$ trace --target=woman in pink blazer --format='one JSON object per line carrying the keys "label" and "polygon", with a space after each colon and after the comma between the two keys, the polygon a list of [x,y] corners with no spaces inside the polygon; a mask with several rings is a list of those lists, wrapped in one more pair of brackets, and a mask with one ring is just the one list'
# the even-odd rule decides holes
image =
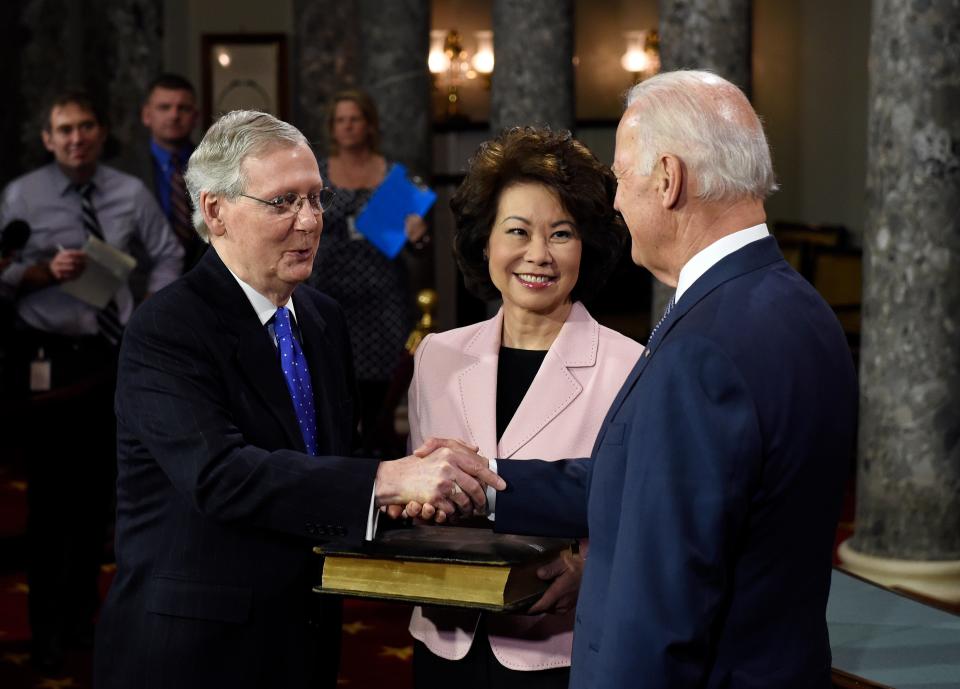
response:
{"label": "woman in pink blazer", "polygon": [[[607,410],[643,349],[637,342],[597,324],[579,300],[596,292],[615,264],[627,234],[613,207],[615,183],[612,173],[568,133],[517,127],[482,145],[470,163],[467,176],[450,203],[456,219],[455,254],[469,288],[483,299],[503,299],[503,308],[489,321],[427,337],[418,348],[409,396],[410,441],[415,448],[430,436],[459,438],[477,446],[485,457],[547,460],[589,455]],[[490,615],[445,608],[416,608],[409,627],[415,639],[414,670],[416,687],[434,687],[441,683],[459,687],[567,687],[572,640],[573,614],[581,563],[561,559],[547,568],[555,579],[531,615]]]}

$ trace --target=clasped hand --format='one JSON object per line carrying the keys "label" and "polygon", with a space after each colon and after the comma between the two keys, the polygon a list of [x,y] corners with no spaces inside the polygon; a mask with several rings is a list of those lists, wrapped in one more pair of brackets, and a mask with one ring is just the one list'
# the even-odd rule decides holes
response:
{"label": "clasped hand", "polygon": [[477,454],[477,448],[459,441],[430,438],[409,457],[381,463],[377,473],[376,499],[378,506],[384,507],[389,515],[395,518],[403,515],[435,520],[439,524],[456,514],[468,516],[483,512],[486,505],[485,487],[489,485],[500,491],[507,487],[502,478],[489,469],[489,461]]}

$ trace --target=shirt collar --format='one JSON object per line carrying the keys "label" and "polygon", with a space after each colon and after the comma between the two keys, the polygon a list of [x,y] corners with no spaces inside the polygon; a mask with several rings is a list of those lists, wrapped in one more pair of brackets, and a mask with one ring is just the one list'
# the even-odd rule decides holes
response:
{"label": "shirt collar", "polygon": [[[73,181],[68,178],[55,160],[50,164],[51,174],[53,177],[53,188],[60,190],[60,195],[63,196],[73,191],[76,185]],[[102,178],[103,176],[102,167],[98,162],[94,173],[88,181],[93,184],[94,190],[99,189],[103,189]]]}
{"label": "shirt collar", "polygon": [[[172,153],[158,144],[155,140],[151,139],[150,145],[152,154],[160,165],[162,169],[166,170],[170,169]],[[185,142],[177,151],[178,161],[181,167],[185,166],[194,149],[194,147],[191,142]]]}
{"label": "shirt collar", "polygon": [[748,244],[770,235],[765,222],[733,233],[721,238],[694,255],[682,268],[679,276],[674,301],[678,302],[682,295],[686,291],[704,274],[714,265],[727,256],[742,248]]}
{"label": "shirt collar", "polygon": [[[225,265],[230,273],[238,283],[254,309],[262,325],[266,325],[273,318],[278,308],[275,304],[244,281],[237,276],[229,267]],[[296,323],[296,314],[293,302],[291,297],[283,306],[287,307]]]}

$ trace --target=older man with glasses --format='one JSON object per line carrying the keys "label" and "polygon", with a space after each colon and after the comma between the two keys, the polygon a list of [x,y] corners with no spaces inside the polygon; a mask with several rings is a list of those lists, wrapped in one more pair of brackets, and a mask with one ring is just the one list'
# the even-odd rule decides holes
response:
{"label": "older man with glasses", "polygon": [[450,451],[386,462],[349,458],[355,406],[354,383],[346,326],[337,303],[302,283],[310,274],[323,226],[323,209],[331,199],[309,145],[297,129],[262,112],[236,111],[215,122],[191,157],[186,177],[197,232],[211,247],[192,271],[147,302],[131,320],[121,351],[116,402],[118,425],[117,573],[98,627],[94,682],[99,687],[334,687],[336,682],[340,624],[339,602],[322,605],[311,592],[318,568],[310,546],[331,539],[357,542],[372,537],[378,506],[419,499],[464,511],[485,503],[482,483],[505,484],[477,461],[449,460]]}

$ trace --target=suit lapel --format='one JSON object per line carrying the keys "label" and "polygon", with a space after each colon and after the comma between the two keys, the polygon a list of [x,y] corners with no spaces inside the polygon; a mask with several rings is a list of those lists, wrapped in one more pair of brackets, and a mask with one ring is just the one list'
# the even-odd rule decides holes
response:
{"label": "suit lapel", "polygon": [[340,390],[338,382],[344,373],[334,370],[343,364],[341,358],[331,359],[330,353],[340,351],[330,343],[327,332],[328,324],[310,299],[301,297],[299,289],[294,292],[293,297],[302,344],[310,373],[314,397],[318,435],[318,451],[324,446],[324,442],[341,437],[342,432],[336,409],[331,406],[347,395],[346,391]]}
{"label": "suit lapel", "polygon": [[589,315],[581,304],[575,302],[566,321],[546,356],[542,365],[500,440],[497,457],[509,458],[530,441],[573,402],[582,391],[582,386],[569,369],[575,367],[595,366],[599,336],[599,325]]}
{"label": "suit lapel", "polygon": [[497,316],[485,322],[464,348],[464,355],[468,362],[458,375],[459,397],[462,417],[471,437],[467,440],[480,447],[480,453],[485,456],[496,456],[496,389],[497,367],[503,315],[501,310]]}
{"label": "suit lapel", "polygon": [[202,294],[214,302],[220,321],[220,331],[233,345],[239,374],[248,381],[250,386],[282,428],[291,448],[305,452],[305,445],[298,425],[290,396],[277,357],[277,350],[266,328],[261,323],[245,294],[214,250],[208,250],[189,277],[197,282]]}
{"label": "suit lapel", "polygon": [[[282,427],[292,448],[302,452],[306,449],[296,418],[291,397],[277,359],[277,350],[266,328],[262,326],[251,308],[251,316],[257,328],[238,338],[237,343],[237,356],[241,372],[248,380],[251,386],[262,399],[272,414]],[[240,296],[246,299],[242,292]]]}
{"label": "suit lapel", "polygon": [[634,367],[611,406],[602,426],[594,447],[594,456],[602,441],[610,422],[614,417],[637,382],[640,376],[672,330],[688,312],[713,291],[728,281],[783,259],[775,239],[771,236],[750,243],[722,259],[713,266],[686,291],[659,328],[653,341],[649,342],[647,347]]}
{"label": "suit lapel", "polygon": [[724,283],[777,261],[782,261],[783,257],[774,238],[770,236],[750,243],[720,260],[690,286],[664,321],[657,333],[654,341],[650,342],[648,348],[649,354],[641,358],[652,358],[673,327],[692,309],[703,299]]}

